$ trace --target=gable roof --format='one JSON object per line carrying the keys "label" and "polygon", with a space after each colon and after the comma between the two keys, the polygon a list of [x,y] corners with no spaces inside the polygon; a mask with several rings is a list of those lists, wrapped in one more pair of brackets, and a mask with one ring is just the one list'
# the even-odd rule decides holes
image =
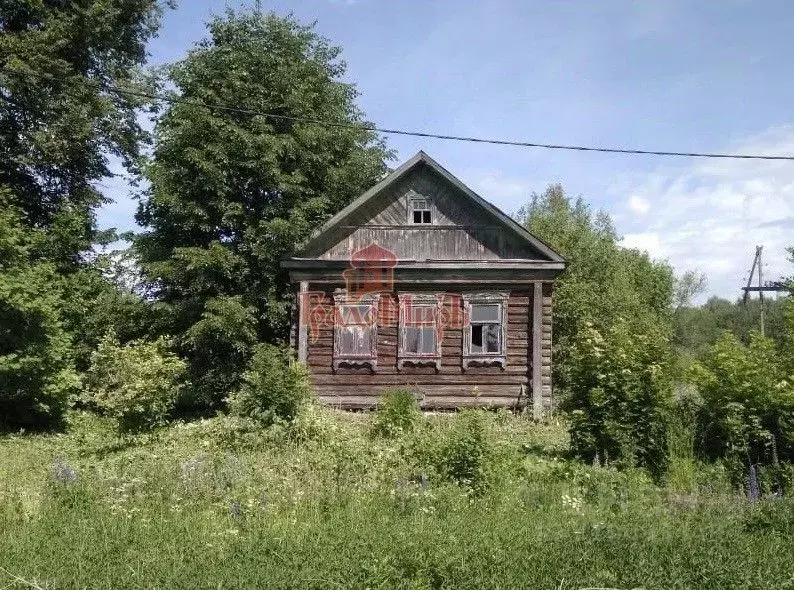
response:
{"label": "gable roof", "polygon": [[339,226],[357,210],[369,202],[377,198],[381,193],[404,177],[413,170],[423,165],[427,166],[456,188],[466,197],[495,217],[507,230],[548,258],[549,261],[564,263],[565,259],[544,242],[529,232],[512,218],[480,196],[422,150],[420,151],[332,217],[311,235],[306,244],[300,249],[304,252],[311,251],[315,245],[319,245],[322,237],[328,232]]}

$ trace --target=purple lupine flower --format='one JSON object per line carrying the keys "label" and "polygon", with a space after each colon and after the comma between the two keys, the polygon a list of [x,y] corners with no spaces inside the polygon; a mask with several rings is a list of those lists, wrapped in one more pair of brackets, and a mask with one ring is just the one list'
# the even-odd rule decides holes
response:
{"label": "purple lupine flower", "polygon": [[64,484],[75,483],[78,478],[76,470],[68,464],[63,456],[57,456],[53,462],[51,470],[52,477],[55,482]]}
{"label": "purple lupine flower", "polygon": [[748,496],[750,501],[753,502],[757,501],[760,497],[760,493],[757,476],[756,466],[752,464],[749,466],[748,479]]}
{"label": "purple lupine flower", "polygon": [[233,501],[231,507],[231,513],[232,517],[237,518],[241,516],[241,508],[239,502],[235,501]]}

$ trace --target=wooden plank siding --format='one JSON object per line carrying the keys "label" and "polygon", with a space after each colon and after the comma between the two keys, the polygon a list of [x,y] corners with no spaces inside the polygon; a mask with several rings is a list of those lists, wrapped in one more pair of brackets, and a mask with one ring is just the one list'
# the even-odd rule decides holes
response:
{"label": "wooden plank siding", "polygon": [[[330,260],[349,260],[354,252],[373,243],[379,244],[395,253],[400,260],[472,260],[533,259],[543,258],[540,254],[503,229],[495,218],[472,209],[471,205],[435,173],[426,169],[412,172],[389,188],[375,201],[356,211],[346,223],[327,236],[328,244],[318,258]],[[433,225],[414,225],[409,222],[408,202],[413,197],[429,198],[433,208]]]}
{"label": "wooden plank siding", "polygon": [[[307,364],[314,389],[321,402],[346,408],[370,408],[375,406],[384,389],[392,387],[407,387],[421,394],[423,408],[451,408],[472,405],[485,405],[515,407],[529,404],[531,365],[531,327],[532,291],[511,292],[508,302],[507,325],[507,365],[505,369],[498,367],[471,367],[464,371],[462,367],[463,351],[463,327],[443,328],[441,368],[407,366],[397,370],[398,326],[377,324],[377,366],[374,372],[368,367],[333,368],[333,327],[326,325],[308,337]],[[331,291],[327,290],[322,301],[316,301],[325,317],[333,317],[334,311]],[[397,305],[396,293],[381,294],[381,309],[386,298],[390,298],[393,305]]]}

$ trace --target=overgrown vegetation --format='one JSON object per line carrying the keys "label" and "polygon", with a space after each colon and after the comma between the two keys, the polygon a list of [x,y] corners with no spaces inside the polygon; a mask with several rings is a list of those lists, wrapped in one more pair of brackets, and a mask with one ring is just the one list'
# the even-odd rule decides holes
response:
{"label": "overgrown vegetation", "polygon": [[[780,588],[790,582],[794,536],[791,499],[762,499],[754,503],[732,490],[724,472],[698,466],[695,486],[685,494],[653,484],[641,471],[587,466],[558,457],[567,446],[564,426],[534,424],[522,418],[483,412],[423,417],[412,433],[395,438],[371,438],[373,415],[340,414],[315,408],[310,411],[315,436],[299,439],[292,427],[255,428],[240,419],[224,417],[179,424],[158,432],[119,439],[112,423],[88,414],[72,414],[66,436],[11,436],[0,439],[0,582],[13,583],[12,575],[42,587],[175,587],[260,586],[272,588],[417,588],[692,588]],[[434,457],[480,457],[476,462],[452,460],[461,474],[483,471],[490,482],[478,493],[449,479]],[[487,440],[491,450],[482,453],[477,440]]]}
{"label": "overgrown vegetation", "polygon": [[264,426],[268,426],[277,421],[289,421],[295,419],[302,405],[308,402],[311,390],[305,366],[295,362],[290,362],[291,352],[287,347],[267,344],[262,344],[256,348],[249,368],[243,376],[243,383],[239,390],[232,395],[229,401],[229,407],[233,414],[250,418]]}
{"label": "overgrown vegetation", "polygon": [[87,376],[87,403],[115,420],[120,432],[138,432],[150,430],[163,425],[170,416],[184,384],[185,374],[185,363],[170,350],[168,341],[162,337],[152,342],[134,341],[122,346],[118,343],[115,333],[109,332],[100,343],[91,360],[91,366]]}
{"label": "overgrown vegetation", "polygon": [[[390,155],[377,135],[359,126],[365,119],[355,104],[356,88],[344,80],[345,70],[339,48],[293,18],[253,12],[229,12],[208,22],[208,36],[186,58],[168,68],[169,80],[183,100],[170,105],[156,122],[154,154],[145,174],[150,185],[136,217],[146,230],[134,240],[148,290],[165,312],[161,329],[181,342],[181,353],[188,362],[193,393],[185,402],[206,413],[223,408],[223,399],[238,388],[256,342],[282,342],[288,336],[291,295],[287,276],[279,265],[317,226],[379,180]],[[274,112],[282,116],[341,123],[332,128],[261,117],[255,111]],[[232,104],[242,110],[234,114],[191,106],[195,102]]]}
{"label": "overgrown vegetation", "polygon": [[401,434],[412,431],[421,417],[421,412],[415,393],[407,389],[386,390],[382,396],[373,425],[373,432],[376,436],[395,437]]}
{"label": "overgrown vegetation", "polygon": [[672,403],[672,391],[669,372],[670,349],[663,333],[634,334],[626,321],[619,320],[612,327],[600,331],[591,324],[585,324],[573,340],[569,371],[569,393],[563,403],[570,416],[571,447],[574,454],[589,463],[629,467],[642,466],[658,478],[665,473],[667,465],[667,429],[668,411]]}

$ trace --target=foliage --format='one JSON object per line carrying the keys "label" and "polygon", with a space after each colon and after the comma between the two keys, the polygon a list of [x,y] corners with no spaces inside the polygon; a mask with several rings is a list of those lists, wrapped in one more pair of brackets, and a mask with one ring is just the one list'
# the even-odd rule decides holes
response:
{"label": "foliage", "polygon": [[[137,214],[138,221],[149,229],[135,241],[151,296],[168,308],[170,322],[162,329],[181,338],[199,400],[214,408],[236,386],[254,342],[284,340],[288,333],[291,296],[287,274],[279,266],[319,224],[377,181],[385,171],[384,159],[391,157],[375,134],[359,128],[329,127],[293,122],[290,117],[317,119],[356,125],[364,121],[355,103],[356,88],[343,80],[346,65],[339,59],[340,50],[292,17],[230,12],[209,21],[209,36],[183,60],[168,68],[170,79],[183,101],[170,105],[156,124],[154,156],[145,173],[151,184]],[[217,299],[250,311],[256,337],[235,342],[233,361],[227,364],[228,345],[216,350],[194,345],[196,328]],[[196,106],[196,102],[230,105],[242,110],[233,112]],[[255,112],[274,113],[284,118],[268,118]],[[211,326],[206,323],[199,331],[209,336]]]}
{"label": "foliage", "polygon": [[693,368],[691,378],[704,400],[699,418],[699,439],[701,451],[709,458],[725,458],[740,466],[758,463],[775,464],[779,461],[794,459],[794,385],[785,363],[772,341],[757,333],[751,334],[748,346],[742,345],[734,335],[726,332]]}
{"label": "foliage", "polygon": [[[790,583],[793,545],[791,498],[763,499],[751,505],[741,496],[723,491],[682,495],[657,486],[637,471],[599,468],[550,457],[546,452],[565,445],[565,429],[510,416],[503,424],[482,413],[483,423],[525,469],[521,472],[493,471],[494,484],[479,494],[432,477],[423,485],[400,452],[406,439],[371,438],[373,415],[324,411],[323,419],[335,434],[330,440],[269,439],[272,428],[259,430],[259,439],[229,437],[230,416],[171,425],[154,435],[118,436],[104,419],[89,414],[69,415],[70,429],[62,436],[6,436],[0,438],[0,583],[22,585],[12,575],[44,587],[111,587],[115,588],[251,586],[274,588],[561,588],[637,588],[778,589]],[[406,436],[431,436],[436,446],[443,442],[459,416],[430,415],[424,427]],[[522,449],[549,441],[530,454]]]}
{"label": "foliage", "polygon": [[234,391],[240,387],[243,374],[253,353],[257,338],[255,308],[245,304],[241,296],[220,296],[208,300],[200,317],[182,336],[182,349],[187,354],[190,382],[190,387],[180,402],[180,412],[184,414],[222,408],[223,400],[219,395],[224,392]]}
{"label": "foliage", "polygon": [[373,433],[377,436],[394,437],[406,432],[412,431],[422,416],[415,394],[411,390],[398,388],[384,391],[373,425]]}
{"label": "foliage", "polygon": [[105,414],[113,418],[120,432],[138,432],[150,430],[164,424],[174,407],[185,376],[185,363],[170,351],[168,341],[162,337],[152,342],[134,341],[120,347],[114,333],[109,332],[100,342],[91,359],[91,366],[87,376],[87,384],[89,392],[89,401]]}
{"label": "foliage", "polygon": [[59,427],[71,394],[76,392],[79,384],[77,376],[72,369],[72,351],[68,334],[62,329],[60,312],[62,284],[52,265],[44,262],[28,263],[28,254],[41,237],[41,233],[24,227],[21,221],[21,212],[7,201],[7,193],[0,191],[0,430],[24,428],[31,429]]}
{"label": "foliage", "polygon": [[582,371],[574,365],[572,344],[583,325],[588,322],[606,334],[617,321],[626,323],[626,330],[638,335],[650,332],[665,332],[669,330],[673,290],[673,272],[668,264],[651,260],[646,253],[621,247],[611,218],[604,212],[592,213],[583,199],[571,200],[560,185],[550,185],[542,195],[534,194],[531,202],[519,212],[519,217],[529,231],[549,244],[567,259],[567,269],[556,282],[554,295],[555,385],[564,391],[570,389],[571,371]]}
{"label": "foliage", "polygon": [[242,385],[230,398],[229,405],[233,414],[249,417],[264,425],[269,425],[279,420],[291,421],[296,417],[300,408],[309,399],[310,387],[306,370],[302,364],[291,362],[291,352],[287,347],[268,344],[259,344],[255,349],[249,369],[244,373]]}
{"label": "foliage", "polygon": [[132,170],[144,136],[137,118],[137,110],[143,103],[140,97],[109,91],[108,84],[135,91],[146,89],[138,68],[146,59],[145,44],[157,31],[163,6],[156,0],[98,0],[74,2],[43,2],[39,0],[18,0],[3,3],[0,14],[0,96],[0,185],[11,189],[28,227],[45,229],[38,253],[62,270],[70,271],[97,238],[93,209],[105,200],[93,183],[110,174],[108,157],[115,157]]}
{"label": "foliage", "polygon": [[436,470],[445,478],[458,484],[467,487],[475,493],[482,493],[488,484],[487,471],[488,463],[492,453],[492,445],[483,416],[483,412],[479,410],[464,410],[457,416],[453,427],[440,442],[434,460]]}
{"label": "foliage", "polygon": [[618,321],[612,327],[602,331],[587,323],[579,332],[571,344],[570,392],[563,405],[570,416],[571,449],[574,455],[586,461],[627,467],[636,465],[646,468],[657,477],[663,474],[667,466],[667,449],[666,416],[671,400],[671,387],[666,372],[669,359],[669,349],[663,333],[634,334],[627,322]]}
{"label": "foliage", "polygon": [[673,316],[673,325],[674,329],[673,342],[677,349],[687,358],[696,360],[715,344],[726,330],[732,332],[744,345],[749,343],[751,332],[759,329],[761,306],[764,305],[765,321],[765,335],[780,345],[786,340],[787,330],[785,320],[785,310],[789,298],[767,299],[763,304],[755,297],[745,302],[738,300],[733,302],[717,297],[712,297],[701,306],[682,306],[675,309]]}

